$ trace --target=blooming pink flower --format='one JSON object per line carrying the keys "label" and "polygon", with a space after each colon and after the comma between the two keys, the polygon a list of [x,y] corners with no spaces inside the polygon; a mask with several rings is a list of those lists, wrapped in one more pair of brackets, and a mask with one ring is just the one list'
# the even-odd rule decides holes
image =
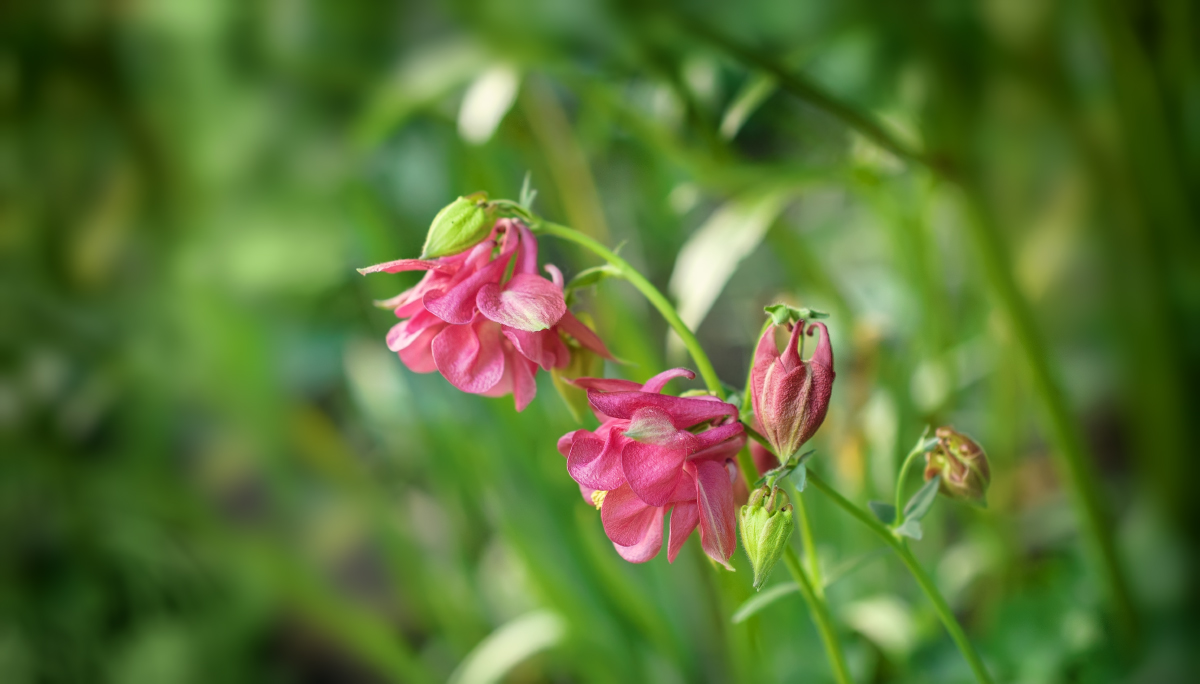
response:
{"label": "blooming pink flower", "polygon": [[574,382],[588,389],[589,402],[601,423],[595,431],[577,430],[562,437],[557,446],[567,460],[568,470],[587,498],[599,499],[604,527],[621,556],[632,562],[645,562],[656,556],[661,547],[663,515],[672,509],[668,558],[671,562],[692,530],[700,528],[702,546],[709,556],[726,565],[735,548],[736,519],[733,482],[737,472],[733,459],[746,441],[742,425],[736,421],[737,407],[710,397],[678,397],[660,394],[664,385],[675,376],[695,377],[691,370],[673,369],[652,377],[645,385],[625,380],[582,378]]}
{"label": "blooming pink flower", "polygon": [[[387,333],[387,344],[410,370],[420,373],[438,371],[454,386],[466,392],[491,396],[513,394],[517,411],[523,410],[536,395],[536,371],[568,366],[571,352],[560,336],[565,333],[602,356],[612,358],[602,341],[567,309],[563,294],[563,275],[552,265],[545,266],[551,280],[537,274],[537,242],[531,231],[517,220],[498,220],[489,238],[464,253],[433,259],[403,259],[360,269],[361,273],[425,270],[427,274],[417,285],[379,304],[392,309],[401,320]],[[512,277],[504,277],[515,257]]]}
{"label": "blooming pink flower", "polygon": [[804,329],[804,321],[800,320],[793,328],[785,350],[780,355],[774,340],[776,326],[771,326],[765,331],[758,344],[751,373],[751,387],[754,412],[764,434],[782,460],[788,458],[815,433],[823,421],[829,404],[834,376],[832,352],[825,324],[817,322],[807,328],[810,336],[816,327],[820,332],[818,343],[812,357],[807,361],[802,361],[798,344]]}

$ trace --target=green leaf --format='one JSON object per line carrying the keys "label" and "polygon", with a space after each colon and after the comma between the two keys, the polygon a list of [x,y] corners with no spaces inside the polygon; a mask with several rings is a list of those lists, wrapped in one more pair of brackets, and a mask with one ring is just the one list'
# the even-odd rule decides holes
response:
{"label": "green leaf", "polygon": [[619,274],[614,268],[608,265],[601,265],[595,267],[589,268],[582,271],[577,274],[568,282],[564,288],[567,291],[584,288],[594,285],[607,278]]}
{"label": "green leaf", "polygon": [[532,204],[536,198],[538,191],[531,186],[531,171],[526,171],[520,192],[518,202],[524,209],[532,211]]}
{"label": "green leaf", "polygon": [[805,464],[801,461],[792,472],[790,476],[793,484],[796,488],[797,492],[801,493],[804,491],[807,484],[807,469]]}
{"label": "green leaf", "polygon": [[900,527],[896,529],[896,534],[918,540],[922,539],[923,532],[919,521],[915,519],[908,519]]}
{"label": "green leaf", "polygon": [[741,605],[733,614],[731,620],[735,624],[739,624],[785,596],[799,591],[799,586],[794,582],[788,582],[770,588],[752,596]]}
{"label": "green leaf", "polygon": [[896,516],[896,510],[894,505],[887,503],[873,500],[868,502],[868,506],[871,511],[879,521],[886,525],[891,525],[895,522]]}
{"label": "green leaf", "polygon": [[802,320],[815,320],[829,317],[828,313],[808,308],[796,308],[783,303],[765,306],[763,311],[770,316],[774,325],[793,324]]}
{"label": "green leaf", "polygon": [[906,522],[910,520],[919,521],[928,513],[932,506],[937,494],[940,482],[940,474],[930,480],[910,498],[904,509],[904,518]]}

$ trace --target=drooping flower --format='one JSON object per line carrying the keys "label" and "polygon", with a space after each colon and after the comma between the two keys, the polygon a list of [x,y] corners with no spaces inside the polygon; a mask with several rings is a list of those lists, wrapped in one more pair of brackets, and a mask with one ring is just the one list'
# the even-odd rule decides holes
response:
{"label": "drooping flower", "polygon": [[762,429],[762,433],[782,459],[788,458],[815,433],[823,421],[828,407],[834,378],[833,357],[826,326],[818,321],[807,328],[810,337],[815,327],[820,334],[816,349],[808,361],[802,361],[799,345],[806,321],[800,320],[792,327],[789,340],[782,354],[777,349],[774,337],[777,326],[770,325],[758,342],[751,374],[752,401],[755,415]]}
{"label": "drooping flower", "polygon": [[[421,270],[428,272],[417,285],[378,305],[393,309],[400,321],[387,333],[387,344],[414,373],[439,372],[458,390],[495,397],[512,393],[519,412],[536,396],[536,370],[566,367],[570,361],[570,352],[561,335],[570,335],[582,346],[608,358],[612,358],[602,341],[566,308],[562,274],[552,265],[545,266],[551,280],[537,274],[537,240],[525,225],[509,218],[497,221],[486,239],[462,253],[431,259],[403,259],[359,269],[361,274]],[[511,277],[505,277],[510,264],[515,259]]]}
{"label": "drooping flower", "polygon": [[710,397],[678,397],[660,394],[666,383],[676,377],[695,377],[691,370],[675,369],[658,374],[644,384],[618,379],[581,378],[575,384],[587,388],[589,403],[602,424],[594,431],[577,430],[561,437],[557,446],[567,460],[568,471],[588,497],[599,498],[603,527],[622,557],[633,562],[645,562],[656,556],[661,547],[663,515],[672,510],[667,560],[672,561],[693,529],[700,528],[702,547],[709,556],[726,566],[736,546],[736,518],[733,483],[738,470],[733,459],[746,441],[742,425],[736,421],[737,407]]}
{"label": "drooping flower", "polygon": [[990,468],[985,451],[971,438],[948,427],[940,427],[936,430],[937,446],[926,454],[926,466],[924,474],[926,482],[941,474],[939,492],[948,497],[980,505],[986,505],[986,495],[990,482]]}

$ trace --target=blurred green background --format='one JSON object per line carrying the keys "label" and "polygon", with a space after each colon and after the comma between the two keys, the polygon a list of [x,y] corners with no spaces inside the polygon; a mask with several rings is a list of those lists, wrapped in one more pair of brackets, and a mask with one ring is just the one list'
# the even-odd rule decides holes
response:
{"label": "blurred green background", "polygon": [[[940,501],[915,547],[1000,682],[1194,682],[1197,660],[1195,447],[1190,447],[1200,376],[1200,69],[1200,9],[1186,0],[986,0],[979,2],[579,2],[390,3],[359,0],[21,0],[0,3],[0,682],[33,682],[663,682],[832,681],[805,604],[794,593],[738,626],[728,616],[750,594],[748,563],[739,550],[736,574],[714,572],[693,539],[678,561],[633,566],[618,559],[555,450],[555,439],[576,426],[544,373],[531,408],[457,392],[438,376],[410,374],[382,341],[394,318],[370,303],[413,284],[413,274],[358,277],[353,267],[417,254],[432,215],[457,195],[479,190],[515,199],[526,171],[539,191],[536,210],[615,246],[678,302],[728,384],[742,384],[763,305],[782,300],[830,311],[839,378],[813,466],[856,502],[889,498],[898,462],[926,424],[954,424],[988,448],[994,480],[986,511]],[[905,569],[856,523],[814,493],[809,504],[848,658],[857,682],[964,682],[971,674]],[[627,284],[607,281],[581,303],[625,365],[607,371],[637,379],[688,361],[660,319]],[[1065,474],[1072,457],[1090,471],[1138,621],[1114,609]],[[598,260],[546,237],[542,254],[570,276]]]}

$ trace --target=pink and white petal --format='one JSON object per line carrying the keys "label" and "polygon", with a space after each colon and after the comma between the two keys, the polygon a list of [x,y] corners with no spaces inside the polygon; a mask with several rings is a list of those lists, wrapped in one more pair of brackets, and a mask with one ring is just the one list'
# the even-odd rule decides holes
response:
{"label": "pink and white petal", "polygon": [[672,380],[679,377],[684,377],[688,379],[695,379],[695,372],[685,368],[675,368],[661,372],[647,380],[642,389],[643,392],[652,393],[660,393],[667,383]]}
{"label": "pink and white petal", "polygon": [[564,278],[562,273],[554,264],[546,264],[543,269],[550,274],[552,282],[561,290],[564,286]]}
{"label": "pink and white petal", "polygon": [[563,356],[569,361],[569,352],[559,336],[554,330],[550,329],[533,332],[515,329],[507,326],[502,326],[502,332],[521,355],[534,362],[546,370],[556,367]]}
{"label": "pink and white petal", "polygon": [[576,340],[583,346],[609,360],[615,359],[595,332],[576,317],[568,310],[562,316],[557,325],[565,332]]}
{"label": "pink and white petal", "polygon": [[737,415],[737,406],[723,402],[707,400],[700,398],[688,398],[642,392],[601,392],[589,389],[588,398],[593,410],[615,418],[629,419],[637,409],[650,406],[662,409],[669,414],[676,428],[685,429],[706,421],[720,417]]}
{"label": "pink and white petal", "polygon": [[377,264],[356,270],[363,275],[380,272],[393,273],[418,270],[437,270],[449,273],[455,270],[452,266],[438,260],[405,259],[401,259]]}
{"label": "pink and white petal", "polygon": [[432,353],[432,342],[447,324],[440,322],[436,325],[426,328],[416,340],[398,352],[398,356],[409,370],[416,373],[429,373],[437,370],[437,365]]}
{"label": "pink and white petal", "polygon": [[614,543],[614,547],[620,556],[627,561],[633,563],[643,563],[653,559],[661,549],[663,538],[663,522],[664,508],[654,508],[655,514],[642,539],[637,544],[630,546],[625,546]]}
{"label": "pink and white petal", "polygon": [[392,326],[385,339],[389,351],[399,351],[409,346],[427,329],[431,327],[439,327],[445,324],[439,318],[423,310],[411,318],[399,322]]}
{"label": "pink and white petal", "polygon": [[637,497],[628,485],[623,485],[608,492],[601,506],[601,517],[607,537],[619,546],[634,546],[643,541],[656,519],[659,523],[659,527],[661,531],[662,509],[646,504]]}
{"label": "pink and white petal", "polygon": [[779,354],[775,339],[776,326],[767,326],[760,339],[756,348],[751,370],[751,391],[753,407],[756,415],[760,413],[759,400],[769,369],[779,359]]}
{"label": "pink and white petal", "polygon": [[699,523],[699,516],[698,507],[694,500],[677,504],[673,508],[669,526],[668,561],[673,563],[679,551]]}
{"label": "pink and white petal", "polygon": [[538,366],[533,362],[525,358],[514,350],[508,357],[506,365],[513,368],[513,393],[516,412],[522,412],[536,396],[537,387],[535,378]]}
{"label": "pink and white petal", "polygon": [[662,506],[669,503],[683,474],[683,467],[689,449],[647,444],[629,440],[622,452],[622,470],[629,485],[641,500],[652,506]]}
{"label": "pink and white petal", "polygon": [[604,439],[581,430],[582,435],[576,433],[567,458],[567,469],[572,478],[579,483],[597,489],[608,491],[620,488],[625,481],[622,465],[622,448],[627,440],[618,434],[610,432]]}
{"label": "pink and white petal", "polygon": [[423,297],[423,302],[426,309],[449,323],[460,325],[470,323],[474,318],[477,296],[481,288],[490,283],[498,283],[508,265],[508,258],[503,255],[445,291],[435,290],[427,292]]}
{"label": "pink and white petal", "polygon": [[479,311],[485,316],[492,320],[519,330],[534,332],[548,329],[560,320],[567,311],[562,290],[546,279],[536,275],[518,273],[501,288],[498,283],[490,283],[479,289],[476,300]]}
{"label": "pink and white petal", "polygon": [[733,490],[728,471],[724,463],[713,461],[703,461],[695,464],[697,491],[697,502],[699,510],[699,523],[702,547],[708,556],[732,570],[729,561],[736,547],[736,511]]}
{"label": "pink and white petal", "polygon": [[431,341],[432,355],[438,369],[451,384],[465,392],[481,394],[495,387],[504,374],[504,354],[500,342],[499,325],[485,321],[485,325],[449,325]]}

